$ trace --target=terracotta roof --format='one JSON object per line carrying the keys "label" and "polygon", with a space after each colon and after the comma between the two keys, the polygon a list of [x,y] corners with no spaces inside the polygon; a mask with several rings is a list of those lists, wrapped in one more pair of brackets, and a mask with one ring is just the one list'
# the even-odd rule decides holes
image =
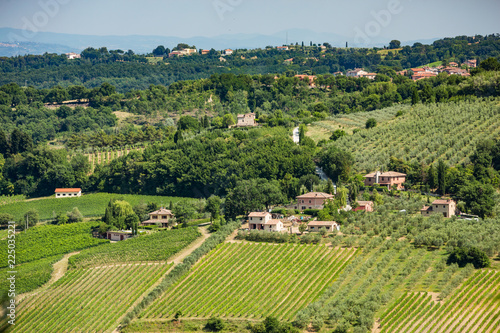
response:
{"label": "terracotta roof", "polygon": [[435,205],[447,205],[452,203],[454,201],[450,199],[446,200],[438,200],[440,199],[433,201],[432,204]]}
{"label": "terracotta roof", "polygon": [[152,219],[142,222],[142,224],[148,224],[165,223],[171,223],[172,221],[173,220],[161,219]]}
{"label": "terracotta roof", "polygon": [[272,215],[268,212],[252,212],[247,216],[252,217],[264,217],[268,215]]}
{"label": "terracotta roof", "polygon": [[280,223],[281,221],[277,219],[272,219],[270,220],[264,224],[268,225],[276,225]]}
{"label": "terracotta roof", "polygon": [[310,192],[296,197],[300,199],[318,198],[322,198],[326,199],[333,198],[334,196],[330,194],[321,192]]}
{"label": "terracotta roof", "polygon": [[432,207],[426,206],[422,206],[424,207],[420,210],[423,211],[428,211],[430,207],[431,208]]}
{"label": "terracotta roof", "polygon": [[308,223],[308,226],[330,226],[335,225],[336,227],[337,223],[334,221],[312,221]]}
{"label": "terracotta roof", "polygon": [[69,193],[67,192],[73,193],[77,193],[81,191],[81,188],[56,188],[55,191],[55,193]]}
{"label": "terracotta roof", "polygon": [[373,201],[357,201],[358,205],[361,206],[373,205],[374,204]]}
{"label": "terracotta roof", "polygon": [[159,210],[149,213],[149,215],[173,215],[171,211],[164,208],[160,208]]}

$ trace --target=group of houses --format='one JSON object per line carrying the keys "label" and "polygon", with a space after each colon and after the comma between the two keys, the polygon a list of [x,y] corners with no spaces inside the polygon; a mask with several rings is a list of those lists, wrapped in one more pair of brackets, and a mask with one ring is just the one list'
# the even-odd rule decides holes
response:
{"label": "group of houses", "polygon": [[349,71],[347,71],[346,75],[347,77],[362,78],[367,78],[373,80],[374,80],[377,74],[375,73],[371,73],[366,71],[362,68],[356,68],[356,69]]}
{"label": "group of houses", "polygon": [[[248,215],[249,230],[258,230],[274,232],[281,232],[285,230],[283,222],[279,219],[273,219],[271,213],[267,212],[253,212]],[[307,230],[310,232],[318,232],[324,227],[328,232],[332,232],[335,230],[339,230],[339,225],[334,221],[318,221],[314,220],[309,222]]]}
{"label": "group of houses", "polygon": [[[446,73],[450,75],[458,75],[467,77],[470,76],[468,69],[477,67],[477,60],[475,59],[464,61],[465,69],[460,67],[458,63],[454,62],[448,63],[448,66],[442,66],[432,67],[426,66],[419,68],[412,68],[411,71],[413,73],[411,76],[412,80],[416,81],[427,78],[434,77],[441,73]],[[403,75],[407,75],[409,71],[405,70],[403,71],[397,73]]]}

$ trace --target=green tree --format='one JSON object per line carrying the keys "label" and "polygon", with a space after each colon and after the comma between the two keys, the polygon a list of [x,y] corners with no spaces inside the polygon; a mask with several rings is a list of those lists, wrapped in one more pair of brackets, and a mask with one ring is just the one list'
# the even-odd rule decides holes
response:
{"label": "green tree", "polygon": [[445,163],[441,160],[439,160],[437,168],[437,172],[438,188],[440,194],[443,195],[446,193],[447,181],[447,176],[448,168]]}
{"label": "green tree", "polygon": [[39,214],[37,210],[35,209],[30,209],[24,214],[22,219],[19,222],[20,227],[24,229],[27,223],[28,227],[32,227],[36,225],[39,221]]}
{"label": "green tree", "polygon": [[189,221],[193,218],[196,212],[192,204],[188,202],[184,201],[180,201],[174,206],[173,211],[174,214],[178,222],[178,223],[183,224],[185,227]]}
{"label": "green tree", "polygon": [[466,209],[472,213],[484,218],[491,215],[495,204],[495,190],[491,184],[483,184],[477,181],[473,181],[468,183],[460,188],[459,192],[457,196],[460,200],[464,201]]}
{"label": "green tree", "polygon": [[224,329],[225,325],[223,320],[219,318],[213,317],[211,317],[207,322],[207,323],[205,326],[206,329],[213,332],[218,332]]}
{"label": "green tree", "polygon": [[300,224],[299,225],[299,231],[302,235],[307,229],[307,225],[306,223],[302,223]]}
{"label": "green tree", "polygon": [[67,223],[69,219],[67,215],[61,212],[59,212],[56,217],[55,220],[58,225],[63,225]]}
{"label": "green tree", "polygon": [[430,188],[433,189],[437,188],[438,186],[438,178],[436,169],[434,168],[432,164],[431,164],[428,169],[427,172],[427,183],[428,183]]}
{"label": "green tree", "polygon": [[342,150],[334,145],[330,145],[322,149],[318,155],[319,160],[318,164],[322,167],[324,171],[331,179],[335,180],[339,179],[342,181],[347,181],[351,172],[352,167],[354,163],[354,159],[352,155],[348,152]]}
{"label": "green tree", "polygon": [[221,201],[220,197],[212,195],[207,200],[205,210],[210,213],[211,217],[211,221],[218,219],[220,215]]}
{"label": "green tree", "polygon": [[412,91],[412,95],[411,104],[414,105],[418,104],[420,100],[418,92],[419,91],[415,88],[413,88]]}
{"label": "green tree", "polygon": [[83,216],[77,207],[74,207],[71,212],[67,212],[68,222],[71,223],[82,222],[83,220]]}
{"label": "green tree", "polygon": [[453,250],[450,254],[446,263],[450,264],[457,263],[460,267],[464,267],[469,263],[473,264],[476,269],[485,268],[490,266],[490,260],[486,253],[475,247],[458,247]]}
{"label": "green tree", "polygon": [[14,216],[10,214],[6,213],[0,213],[0,226],[6,227],[7,226],[9,222],[14,221]]}
{"label": "green tree", "polygon": [[389,44],[389,49],[397,49],[401,47],[401,42],[398,40],[392,40]]}
{"label": "green tree", "polygon": [[233,115],[231,114],[225,114],[223,117],[223,121],[224,127],[228,127],[234,125],[236,122]]}
{"label": "green tree", "polygon": [[331,179],[328,179],[327,184],[324,191],[329,194],[334,194],[334,187],[332,182]]}
{"label": "green tree", "polygon": [[369,118],[366,122],[366,129],[368,129],[373,128],[377,126],[377,120],[376,122],[375,118]]}
{"label": "green tree", "polygon": [[126,228],[131,230],[133,235],[137,235],[139,223],[140,223],[139,217],[134,213],[127,215],[125,219],[125,224]]}
{"label": "green tree", "polygon": [[342,137],[347,135],[347,133],[345,131],[338,129],[333,132],[334,133],[330,136],[330,140],[335,141]]}

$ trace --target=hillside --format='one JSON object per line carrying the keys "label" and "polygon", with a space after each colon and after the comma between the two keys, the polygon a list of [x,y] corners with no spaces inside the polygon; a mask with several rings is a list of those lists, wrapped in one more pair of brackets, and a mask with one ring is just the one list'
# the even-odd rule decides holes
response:
{"label": "hillside", "polygon": [[[353,153],[356,163],[355,167],[359,172],[375,170],[386,165],[392,155],[408,162],[430,164],[442,160],[451,166],[463,163],[468,163],[477,143],[483,140],[500,139],[500,99],[479,101],[407,106],[397,106],[378,111],[340,115],[318,123],[311,125],[308,135],[316,139],[327,139],[335,129],[344,128],[348,133],[352,133],[353,129],[361,129],[356,133],[342,137],[333,144],[349,152]],[[379,124],[374,128],[364,129],[366,120],[370,118],[375,118]],[[395,116],[399,111],[403,112],[401,116]]]}

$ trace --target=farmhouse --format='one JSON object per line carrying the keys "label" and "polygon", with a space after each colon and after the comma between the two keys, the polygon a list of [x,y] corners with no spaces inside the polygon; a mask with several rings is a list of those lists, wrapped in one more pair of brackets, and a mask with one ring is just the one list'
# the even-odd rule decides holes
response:
{"label": "farmhouse", "polygon": [[477,66],[477,60],[475,59],[471,59],[473,60],[467,60],[465,63],[466,66],[472,68],[476,68]]}
{"label": "farmhouse", "polygon": [[69,53],[65,53],[65,54],[69,60],[76,59],[82,58],[81,57],[81,55],[76,53],[71,52]]}
{"label": "farmhouse", "polygon": [[316,78],[316,76],[312,75],[295,75],[295,77],[299,78],[301,81],[306,80],[310,81],[309,82],[309,86],[311,87],[315,87],[315,83],[314,82]]}
{"label": "farmhouse", "polygon": [[432,202],[431,206],[424,206],[421,210],[421,214],[427,216],[433,214],[443,214],[443,216],[447,218],[455,215],[456,207],[456,202],[450,199],[446,199],[448,200],[436,200]]}
{"label": "farmhouse", "polygon": [[150,213],[149,214],[150,219],[141,223],[142,226],[161,224],[162,228],[167,228],[173,221],[174,217],[173,213],[169,210],[165,209],[163,207],[158,210]]}
{"label": "farmhouse", "polygon": [[365,186],[374,186],[372,185],[377,184],[385,186],[389,189],[394,185],[396,185],[398,190],[404,189],[403,184],[406,180],[406,174],[392,171],[381,173],[380,171],[376,171],[376,172],[368,174],[364,176],[365,180],[364,179]]}
{"label": "farmhouse", "polygon": [[278,232],[283,230],[283,224],[280,220],[272,219],[271,213],[267,212],[253,212],[248,215],[249,219],[249,230],[261,230],[274,231]]}
{"label": "farmhouse", "polygon": [[55,190],[55,194],[56,198],[75,197],[80,197],[82,194],[81,188],[56,188]]}
{"label": "farmhouse", "polygon": [[372,212],[374,204],[373,201],[357,201],[358,205],[359,206],[355,208],[354,211],[361,211]]}
{"label": "farmhouse", "polygon": [[207,50],[205,49],[201,51],[202,56],[203,55],[208,55],[206,54],[210,53],[210,50]]}
{"label": "farmhouse", "polygon": [[323,228],[325,228],[328,232],[332,232],[340,229],[338,224],[334,221],[312,221],[308,223],[308,231],[311,232],[318,232]]}
{"label": "farmhouse", "polygon": [[375,79],[376,73],[370,73],[365,71],[364,69],[356,68],[356,69],[349,71],[346,74],[347,77],[354,77],[359,78],[364,77],[370,79]]}
{"label": "farmhouse", "polygon": [[277,50],[285,51],[289,50],[289,47],[287,46],[279,46],[278,45]]}
{"label": "farmhouse", "polygon": [[125,240],[132,237],[133,236],[131,232],[129,231],[107,231],[107,233],[106,238],[113,241],[120,241]]}
{"label": "farmhouse", "polygon": [[303,209],[322,209],[324,204],[325,200],[333,199],[335,197],[331,194],[320,192],[309,192],[311,193],[304,194],[296,197],[297,202],[295,209],[305,210]]}
{"label": "farmhouse", "polygon": [[232,55],[234,51],[231,49],[226,49],[224,52],[225,55]]}
{"label": "farmhouse", "polygon": [[237,117],[237,122],[236,126],[239,127],[247,127],[256,126],[255,117],[255,113],[247,113],[249,114],[245,114],[239,115]]}

